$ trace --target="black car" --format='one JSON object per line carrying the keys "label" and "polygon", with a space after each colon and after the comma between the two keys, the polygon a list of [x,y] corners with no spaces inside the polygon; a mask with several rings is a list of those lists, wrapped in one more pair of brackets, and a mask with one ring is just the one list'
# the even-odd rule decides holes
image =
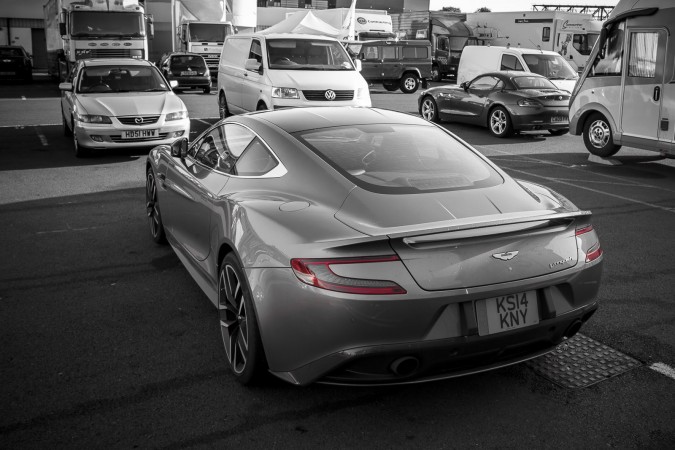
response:
{"label": "black car", "polygon": [[32,61],[30,56],[22,46],[10,45],[0,46],[0,77],[10,79],[20,79],[26,81],[32,81]]}
{"label": "black car", "polygon": [[211,87],[211,76],[204,58],[198,54],[186,52],[174,52],[163,55],[158,64],[158,66],[168,81],[175,80],[179,83],[175,89],[202,89],[204,93],[210,93]]}
{"label": "black car", "polygon": [[499,71],[482,74],[469,82],[464,82],[458,86],[450,85],[431,88],[422,92],[418,100],[419,111],[423,118],[430,121],[446,120],[486,126],[495,137],[507,137],[515,131],[526,130],[547,130],[554,135],[566,134],[569,130],[569,107],[570,93],[559,89],[545,77],[533,73],[518,71]]}

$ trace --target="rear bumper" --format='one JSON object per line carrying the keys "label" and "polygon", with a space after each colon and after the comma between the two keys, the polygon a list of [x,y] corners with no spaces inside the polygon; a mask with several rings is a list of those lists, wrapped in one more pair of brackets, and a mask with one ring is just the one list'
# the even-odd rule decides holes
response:
{"label": "rear bumper", "polygon": [[597,309],[597,302],[553,319],[541,321],[538,325],[515,331],[485,336],[467,336],[424,342],[374,346],[348,349],[327,356],[295,371],[276,375],[292,383],[301,384],[314,379],[317,373],[324,372],[327,367],[332,367],[328,375],[318,379],[317,383],[359,386],[393,384],[409,384],[451,378],[487,371],[519,363],[545,354],[553,350],[564,338],[573,336]]}
{"label": "rear bumper", "polygon": [[208,76],[202,76],[198,77],[182,77],[170,78],[178,82],[178,88],[203,88],[211,86],[211,78]]}
{"label": "rear bumper", "polygon": [[[513,123],[513,128],[517,130],[532,130],[567,129],[570,127],[569,118],[569,111],[566,109],[540,109],[532,111],[531,108],[518,107],[513,110],[511,115]],[[564,120],[559,120],[564,118]]]}

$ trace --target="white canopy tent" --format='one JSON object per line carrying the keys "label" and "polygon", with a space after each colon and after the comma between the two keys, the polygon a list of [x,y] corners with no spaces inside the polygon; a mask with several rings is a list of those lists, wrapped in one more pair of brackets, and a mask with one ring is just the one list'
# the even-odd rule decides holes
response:
{"label": "white canopy tent", "polygon": [[342,31],[330,25],[324,21],[318,18],[310,11],[301,11],[293,14],[284,20],[266,29],[258,32],[262,34],[283,33],[312,34],[328,36],[337,38],[342,35]]}

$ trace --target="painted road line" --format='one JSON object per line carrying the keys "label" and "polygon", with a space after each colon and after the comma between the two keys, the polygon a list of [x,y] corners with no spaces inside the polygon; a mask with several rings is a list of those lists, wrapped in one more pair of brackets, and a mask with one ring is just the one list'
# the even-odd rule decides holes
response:
{"label": "painted road line", "polygon": [[675,379],[675,369],[663,363],[657,362],[659,363],[653,363],[649,368],[666,376],[672,379]]}
{"label": "painted road line", "polygon": [[48,146],[48,141],[44,134],[42,132],[40,126],[36,127],[36,131],[39,139],[40,139],[42,145],[44,146]]}

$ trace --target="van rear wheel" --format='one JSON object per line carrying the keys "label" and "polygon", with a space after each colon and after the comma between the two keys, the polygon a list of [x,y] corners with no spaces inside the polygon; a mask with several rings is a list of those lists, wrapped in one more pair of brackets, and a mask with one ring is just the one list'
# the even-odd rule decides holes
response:
{"label": "van rear wheel", "polygon": [[418,88],[420,83],[416,75],[411,73],[407,73],[403,75],[400,81],[400,88],[402,92],[407,94],[414,93]]}
{"label": "van rear wheel", "polygon": [[583,137],[586,148],[593,155],[601,157],[608,157],[612,156],[618,152],[621,146],[613,143],[613,134],[609,123],[605,117],[599,113],[592,113],[585,122],[583,132]]}
{"label": "van rear wheel", "polygon": [[222,91],[219,95],[218,103],[219,109],[219,115],[221,119],[223,119],[231,115],[230,114],[227,104],[225,95]]}

